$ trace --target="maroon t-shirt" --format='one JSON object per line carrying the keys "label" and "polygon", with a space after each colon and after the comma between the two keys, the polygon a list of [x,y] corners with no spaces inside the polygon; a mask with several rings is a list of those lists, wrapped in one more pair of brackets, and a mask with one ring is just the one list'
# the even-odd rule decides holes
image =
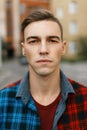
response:
{"label": "maroon t-shirt", "polygon": [[41,122],[41,130],[52,130],[53,123],[54,117],[56,110],[57,107],[61,97],[61,94],[59,94],[59,96],[54,100],[56,101],[54,101],[50,104],[46,106],[40,104],[34,100],[39,113],[40,118]]}

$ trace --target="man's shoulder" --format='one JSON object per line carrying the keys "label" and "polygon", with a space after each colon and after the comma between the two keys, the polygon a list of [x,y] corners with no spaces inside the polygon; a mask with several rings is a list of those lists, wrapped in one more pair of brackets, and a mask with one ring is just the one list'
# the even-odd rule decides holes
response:
{"label": "man's shoulder", "polygon": [[71,79],[68,79],[72,86],[74,90],[77,94],[81,94],[85,95],[86,94],[87,96],[87,86],[84,85]]}
{"label": "man's shoulder", "polygon": [[14,95],[17,91],[21,80],[19,80],[17,81],[12,83],[6,86],[2,89],[0,89],[0,99],[2,97],[13,96],[14,96]]}

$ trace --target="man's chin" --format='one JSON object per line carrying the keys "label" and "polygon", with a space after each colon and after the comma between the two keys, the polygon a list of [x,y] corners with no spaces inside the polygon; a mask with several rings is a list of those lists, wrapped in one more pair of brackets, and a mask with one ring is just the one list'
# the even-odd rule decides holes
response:
{"label": "man's chin", "polygon": [[51,74],[51,72],[46,70],[42,71],[37,72],[39,76],[45,76],[45,77]]}

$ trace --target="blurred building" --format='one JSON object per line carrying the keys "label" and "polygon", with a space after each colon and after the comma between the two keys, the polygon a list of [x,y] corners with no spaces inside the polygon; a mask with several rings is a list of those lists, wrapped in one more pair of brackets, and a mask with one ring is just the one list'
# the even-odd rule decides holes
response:
{"label": "blurred building", "polygon": [[4,1],[0,1],[0,38],[2,38],[6,36],[6,16],[5,9],[5,5]]}
{"label": "blurred building", "polygon": [[19,0],[0,0],[0,36],[3,42],[3,44],[7,44],[4,46],[6,46],[6,50],[9,56],[13,56],[14,53],[17,49],[20,39],[20,21],[19,6]]}
{"label": "blurred building", "polygon": [[78,42],[78,38],[83,37],[87,37],[87,0],[60,0],[51,0],[51,9],[53,12],[60,20],[63,25],[64,31],[64,39],[68,42],[67,55],[71,57],[74,56],[76,56],[78,53],[79,44]]}
{"label": "blurred building", "polygon": [[33,10],[41,8],[49,9],[50,7],[50,0],[20,0],[20,11],[21,19],[23,19],[27,16],[25,15],[28,15],[30,11],[31,12]]}

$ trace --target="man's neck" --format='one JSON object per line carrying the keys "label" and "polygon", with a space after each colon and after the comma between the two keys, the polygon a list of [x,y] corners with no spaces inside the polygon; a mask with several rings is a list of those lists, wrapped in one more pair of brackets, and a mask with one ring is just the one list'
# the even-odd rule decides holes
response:
{"label": "man's neck", "polygon": [[59,94],[60,92],[60,71],[56,71],[58,72],[54,72],[56,73],[49,76],[44,77],[46,76],[37,76],[30,73],[30,80],[29,78],[30,82],[30,91],[33,98],[39,103],[43,105],[47,105],[54,101]]}

